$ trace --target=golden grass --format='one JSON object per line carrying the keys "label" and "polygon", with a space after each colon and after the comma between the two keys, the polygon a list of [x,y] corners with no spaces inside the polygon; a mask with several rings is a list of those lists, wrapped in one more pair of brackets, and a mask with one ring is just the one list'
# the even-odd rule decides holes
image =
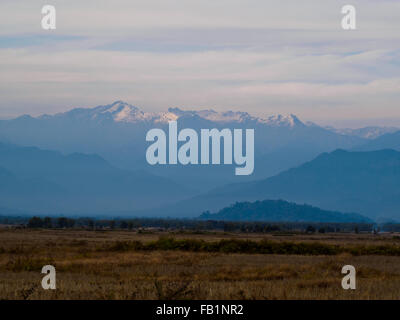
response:
{"label": "golden grass", "polygon": [[[118,241],[132,241],[137,240],[145,242],[157,240],[160,234],[139,234],[127,231],[117,231],[99,232],[75,230],[0,230],[0,299],[400,299],[400,256],[354,256],[347,254],[328,256],[275,255],[165,251],[108,251],[103,249]],[[400,242],[391,235],[378,235],[328,234],[324,235],[266,236],[272,241],[293,241],[330,243],[344,246],[371,244],[385,244],[392,245]],[[256,235],[211,233],[206,235],[176,234],[175,238],[186,239],[202,239],[208,241],[236,238],[241,239],[262,240],[266,235]],[[46,264],[53,264],[57,271],[57,290],[42,290],[41,285],[41,267]],[[357,271],[357,290],[342,290],[341,285],[342,276],[341,269],[344,264],[353,264]]]}

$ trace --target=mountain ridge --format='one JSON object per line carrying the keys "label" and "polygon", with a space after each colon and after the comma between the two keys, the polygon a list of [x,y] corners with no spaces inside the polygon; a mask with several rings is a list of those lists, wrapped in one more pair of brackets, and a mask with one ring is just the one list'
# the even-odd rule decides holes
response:
{"label": "mountain ridge", "polygon": [[369,151],[379,149],[393,149],[399,151],[400,151],[400,130],[391,133],[387,133],[379,137],[360,146],[354,148],[355,151]]}
{"label": "mountain ridge", "polygon": [[[312,159],[321,152],[330,151],[340,148],[350,149],[365,143],[366,139],[334,133],[319,126],[308,126],[294,115],[285,116],[279,115],[262,118],[253,116],[246,112],[233,111],[217,112],[208,108],[204,110],[194,111],[171,108],[165,112],[157,113],[147,113],[134,106],[118,100],[111,104],[90,108],[76,108],[66,112],[53,115],[45,115],[35,118],[27,116],[9,120],[0,120],[0,141],[21,145],[32,145],[44,149],[56,150],[65,153],[96,153],[116,167],[129,170],[151,170],[155,174],[172,180],[179,184],[189,187],[194,186],[203,192],[230,182],[249,181],[268,177]],[[252,175],[239,177],[234,175],[233,165],[215,166],[211,165],[199,166],[165,166],[160,165],[152,166],[146,162],[146,150],[149,145],[145,138],[149,129],[158,128],[168,131],[168,120],[178,120],[178,129],[191,128],[198,132],[202,129],[255,129],[255,167]]]}
{"label": "mountain ridge", "polygon": [[338,134],[350,135],[368,139],[369,140],[373,140],[382,136],[389,133],[393,133],[397,131],[400,131],[400,128],[394,127],[390,127],[382,126],[384,127],[374,126],[370,126],[354,129],[349,128],[339,129],[329,126],[325,127],[325,128],[333,132],[340,133]]}
{"label": "mountain ridge", "polygon": [[128,171],[114,167],[98,155],[76,153],[65,155],[57,151],[45,150],[35,147],[22,147],[8,144],[0,143],[0,191],[0,206],[24,211],[65,213],[74,212],[89,213],[99,211],[131,211],[175,201],[173,199],[182,199],[195,192],[168,179],[141,170],[135,171]]}
{"label": "mountain ridge", "polygon": [[145,112],[135,106],[120,100],[107,105],[102,105],[90,108],[73,108],[65,112],[56,113],[52,115],[46,114],[35,117],[28,115],[24,115],[10,120],[21,119],[30,119],[47,120],[55,118],[67,117],[81,119],[85,118],[94,120],[94,119],[103,117],[103,120],[113,120],[117,122],[136,123],[141,121],[159,123],[166,123],[169,121],[175,121],[182,117],[199,117],[206,120],[223,123],[230,122],[245,122],[243,121],[257,122],[273,126],[284,126],[291,127],[296,125],[307,126],[298,117],[293,114],[285,115],[278,114],[264,118],[251,116],[249,113],[240,111],[228,111],[218,112],[212,109],[194,110],[183,110],[177,107],[171,107],[165,112]]}
{"label": "mountain ridge", "polygon": [[[197,216],[204,211],[213,211],[218,210],[234,202],[283,199],[287,201],[298,203],[305,203],[325,210],[347,212],[356,212],[367,217],[380,219],[399,218],[400,206],[400,152],[391,149],[366,152],[352,152],[339,149],[329,153],[323,153],[299,166],[289,169],[269,178],[254,181],[230,184],[212,190],[192,198],[164,208],[162,212],[167,215],[173,212],[177,215]],[[151,213],[157,214],[156,210]]]}

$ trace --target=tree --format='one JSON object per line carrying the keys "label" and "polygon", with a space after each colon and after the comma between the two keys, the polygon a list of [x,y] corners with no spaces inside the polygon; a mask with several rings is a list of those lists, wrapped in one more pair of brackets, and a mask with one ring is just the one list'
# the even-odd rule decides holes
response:
{"label": "tree", "polygon": [[314,227],[310,225],[306,228],[306,233],[315,233],[316,230],[315,227]]}
{"label": "tree", "polygon": [[43,221],[43,227],[46,228],[52,228],[52,219],[49,217],[45,217]]}
{"label": "tree", "polygon": [[43,226],[43,220],[39,217],[34,216],[34,217],[31,218],[28,222],[28,227],[31,228],[42,228]]}
{"label": "tree", "polygon": [[232,223],[227,222],[225,223],[224,224],[224,232],[229,232],[234,231],[234,224]]}
{"label": "tree", "polygon": [[68,219],[67,219],[66,223],[66,227],[69,228],[73,228],[75,225],[75,220],[70,218]]}
{"label": "tree", "polygon": [[62,217],[61,217],[57,219],[57,226],[60,228],[66,228],[68,226],[67,219],[68,218]]}

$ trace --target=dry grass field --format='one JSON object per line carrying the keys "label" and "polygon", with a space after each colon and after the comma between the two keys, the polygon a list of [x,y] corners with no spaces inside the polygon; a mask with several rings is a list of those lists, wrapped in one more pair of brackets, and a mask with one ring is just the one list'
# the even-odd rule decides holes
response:
{"label": "dry grass field", "polygon": [[[209,252],[182,250],[136,250],[128,248],[121,250],[117,244],[134,241],[149,243],[165,236],[167,232],[139,233],[132,231],[34,230],[25,229],[18,230],[0,229],[0,299],[400,299],[400,255],[353,255],[349,253],[326,255],[263,254]],[[393,234],[378,235],[368,234],[301,234],[297,235],[231,234],[219,232],[201,234],[181,233],[171,234],[176,239],[198,239],[213,242],[223,239],[238,239],[256,241],[268,239],[273,242],[318,243],[331,244],[339,247],[364,246],[383,246],[400,247],[399,237]],[[41,267],[47,264],[55,265],[57,272],[57,290],[43,290],[41,286]],[[347,264],[355,265],[357,272],[357,290],[343,290],[341,286],[341,267]]]}

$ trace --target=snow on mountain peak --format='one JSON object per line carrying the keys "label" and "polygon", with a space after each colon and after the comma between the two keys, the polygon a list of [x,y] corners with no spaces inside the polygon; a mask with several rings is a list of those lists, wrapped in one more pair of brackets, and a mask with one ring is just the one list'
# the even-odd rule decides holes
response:
{"label": "snow on mountain peak", "polygon": [[121,121],[130,122],[137,119],[143,119],[144,113],[136,107],[122,101],[117,101],[109,105],[97,107],[93,109],[95,116],[97,113],[104,114],[111,114],[113,119],[118,122]]}
{"label": "snow on mountain peak", "polygon": [[305,126],[304,123],[299,120],[298,117],[292,114],[286,116],[282,115],[274,115],[267,118],[266,119],[252,116],[246,112],[234,111],[218,112],[211,109],[196,111],[185,111],[178,108],[169,108],[168,111],[174,114],[178,117],[189,116],[197,116],[204,119],[216,122],[237,122],[252,121],[262,123],[273,126],[281,126],[292,127],[300,125],[301,126]]}
{"label": "snow on mountain peak", "polygon": [[147,113],[142,111],[138,108],[132,105],[122,101],[117,101],[111,104],[97,107],[92,109],[92,117],[98,117],[102,115],[107,115],[111,116],[114,121],[119,122],[128,122],[130,123],[142,121],[151,120],[156,116],[152,113]]}
{"label": "snow on mountain peak", "polygon": [[192,117],[197,116],[204,119],[211,121],[218,122],[242,122],[246,120],[257,120],[253,117],[246,112],[233,112],[235,111],[218,112],[211,109],[208,109],[196,111],[185,111],[178,108],[169,108],[168,111],[174,114],[178,117]]}
{"label": "snow on mountain peak", "polygon": [[385,134],[389,133],[393,133],[399,130],[399,128],[395,127],[383,127],[371,126],[355,129],[348,128],[338,129],[330,126],[326,126],[325,129],[326,129],[333,132],[344,135],[356,136],[361,138],[370,139],[370,140],[375,139]]}
{"label": "snow on mountain peak", "polygon": [[274,115],[267,118],[264,122],[272,126],[282,126],[293,127],[297,125],[300,125],[304,126],[304,125],[295,115],[291,114],[286,116],[282,115],[278,114],[280,115]]}
{"label": "snow on mountain peak", "polygon": [[196,117],[215,122],[241,122],[251,121],[266,124],[272,126],[280,126],[293,127],[297,125],[305,126],[295,115],[291,114],[286,116],[282,115],[274,115],[265,119],[251,116],[248,112],[230,111],[218,112],[211,109],[197,110],[183,110],[177,107],[169,108],[167,112],[143,112],[138,108],[122,101],[117,101],[109,105],[96,107],[97,108],[91,109],[96,113],[107,114],[111,114],[115,122],[127,122],[131,123],[143,121],[148,121],[158,123],[166,123],[169,121],[175,121],[180,118],[185,117]]}
{"label": "snow on mountain peak", "polygon": [[[228,111],[218,112],[212,109],[194,110],[183,110],[179,108],[170,108],[165,112],[145,112],[132,105],[122,101],[116,101],[111,104],[98,106],[93,108],[76,108],[64,113],[56,114],[55,117],[60,117],[67,116],[71,118],[105,120],[112,120],[116,122],[135,123],[141,122],[168,123],[168,121],[175,121],[180,118],[187,118],[196,117],[210,121],[224,123],[232,122],[241,123],[248,122],[264,124],[271,126],[277,126],[293,127],[298,125],[305,126],[295,115],[291,114],[286,116],[282,115],[276,115],[265,118],[255,117],[246,112],[236,111]],[[54,116],[45,115],[40,117],[42,119]]]}
{"label": "snow on mountain peak", "polygon": [[104,106],[101,108],[100,109],[102,113],[108,112],[111,113],[118,113],[123,111],[124,112],[130,112],[139,110],[138,108],[122,101],[116,101],[110,105]]}

